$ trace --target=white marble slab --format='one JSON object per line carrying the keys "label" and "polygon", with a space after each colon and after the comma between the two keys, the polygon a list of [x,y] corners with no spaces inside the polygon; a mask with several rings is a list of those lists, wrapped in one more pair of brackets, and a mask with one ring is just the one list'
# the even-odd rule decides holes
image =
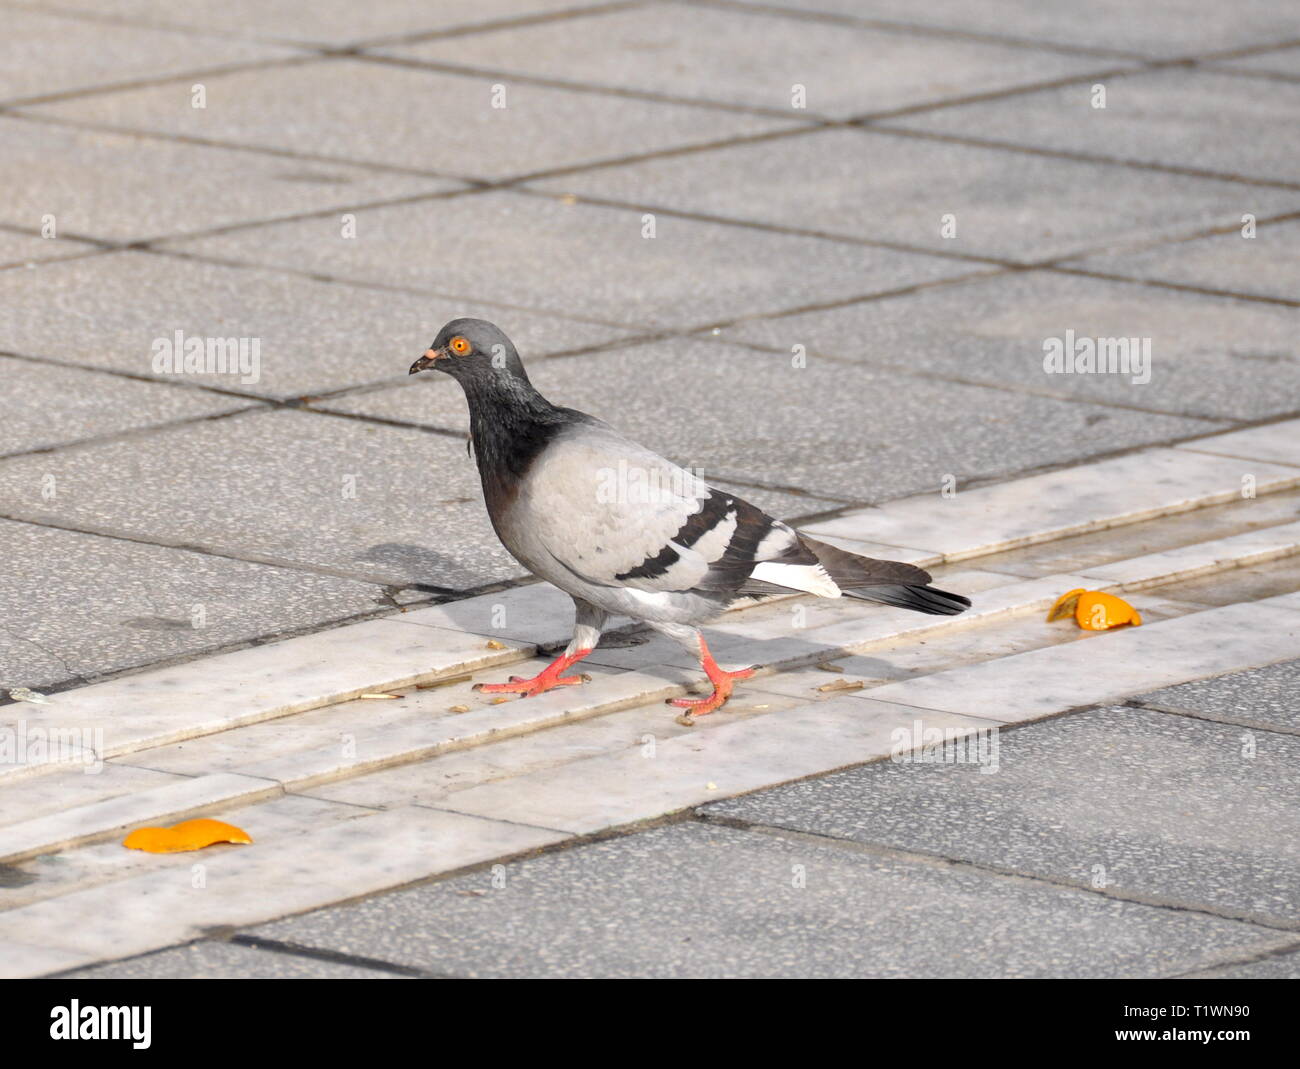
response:
{"label": "white marble slab", "polygon": [[[0,946],[7,940],[72,955],[56,968],[136,954],[198,937],[211,927],[255,924],[408,883],[413,880],[545,846],[566,838],[563,833],[416,807],[407,807],[348,820],[269,850],[255,844],[204,856],[204,886],[194,887],[192,855],[177,855],[182,860],[165,870],[84,890],[0,913]],[[22,960],[8,975],[32,975],[34,970]]]}
{"label": "white marble slab", "polygon": [[657,745],[651,758],[639,750],[621,752],[459,792],[444,803],[449,810],[583,833],[590,833],[658,817],[690,806],[889,755],[896,742],[893,732],[911,729],[918,719],[927,727],[965,732],[992,727],[990,722],[917,710],[881,702],[843,697],[837,700],[801,706],[739,723],[719,723],[707,728],[708,717],[691,733],[671,738]]}
{"label": "white marble slab", "polygon": [[[83,890],[187,866],[205,866],[211,857],[247,848],[241,845],[216,844],[200,851],[180,854],[154,854],[122,847],[120,836],[72,847],[17,863],[16,869],[28,878],[3,889],[3,908],[13,909]],[[247,831],[257,847],[277,850],[282,845],[369,813],[356,806],[298,795],[280,794],[249,804],[239,803],[214,815]]]}
{"label": "white marble slab", "polygon": [[[244,765],[237,771],[247,776],[278,781],[288,789],[300,790],[332,780],[427,758],[446,751],[487,744],[505,738],[685,693],[689,673],[663,666],[644,673],[622,672],[594,675],[590,683],[496,705],[484,703],[464,714],[416,719],[376,731],[358,731],[347,750],[336,743]],[[665,720],[673,715],[664,708]]]}
{"label": "white marble slab", "polygon": [[504,640],[505,649],[491,649],[480,635],[409,624],[396,617],[362,623],[130,676],[54,695],[49,705],[24,705],[23,714],[30,725],[74,730],[103,729],[102,757],[119,755],[352,698],[367,691],[391,689],[491,666],[503,666],[530,657],[533,648]]}
{"label": "white marble slab", "polygon": [[1243,475],[1253,475],[1257,493],[1300,485],[1300,471],[1279,465],[1238,459],[1181,449],[1153,449],[1091,464],[957,493],[949,499],[936,494],[905,499],[808,526],[805,530],[815,537],[826,535],[921,547],[954,560],[1152,517],[1241,497]]}
{"label": "white marble slab", "polygon": [[100,763],[98,772],[87,772],[75,767],[62,768],[13,783],[0,781],[0,828],[127,794],[177,782],[182,777],[166,772],[119,766],[110,761]]}
{"label": "white marble slab", "polygon": [[1293,523],[1258,529],[1221,539],[1181,547],[1086,569],[1082,574],[1093,582],[1132,590],[1144,585],[1153,585],[1181,578],[1187,579],[1232,567],[1245,566],[1287,556],[1300,551],[1300,521]]}
{"label": "white marble slab", "polygon": [[85,956],[77,952],[0,938],[0,979],[41,976],[72,969],[85,962]]}
{"label": "white marble slab", "polygon": [[[1256,667],[1300,656],[1300,593],[1204,611],[1137,627],[1091,634],[1082,640],[885,685],[870,691],[870,698],[1007,722],[1020,722],[1086,705],[1118,701],[1139,693],[1240,669]],[[1061,621],[1048,626],[1072,629],[1073,622]]]}
{"label": "white marble slab", "polygon": [[1181,444],[1179,449],[1263,461],[1300,466],[1300,420],[1287,420],[1279,422],[1199,439]]}
{"label": "white marble slab", "polygon": [[13,863],[27,858],[104,838],[115,837],[137,827],[170,824],[192,816],[203,815],[238,802],[252,802],[282,793],[281,785],[272,781],[222,773],[190,778],[45,815],[34,819],[0,828],[0,863]]}
{"label": "white marble slab", "polygon": [[[70,770],[79,771],[97,766],[102,757],[92,748],[71,744],[42,750],[22,746],[17,760],[0,763],[0,785],[6,785],[35,776]],[[27,703],[14,703],[0,712],[8,718],[0,721],[0,729],[26,737],[25,723],[44,728],[45,718],[28,717],[25,712],[29,707]]]}
{"label": "white marble slab", "polygon": [[[416,803],[436,805],[482,783],[506,780],[619,751],[655,747],[669,738],[698,730],[677,722],[676,711],[658,702],[647,704],[557,726],[552,729],[495,740],[490,744],[441,753],[428,760],[384,769],[361,776],[333,781],[307,790],[309,796],[377,808]],[[806,701],[775,695],[748,685],[728,702],[725,722],[780,713]],[[698,722],[707,726],[710,717]]]}

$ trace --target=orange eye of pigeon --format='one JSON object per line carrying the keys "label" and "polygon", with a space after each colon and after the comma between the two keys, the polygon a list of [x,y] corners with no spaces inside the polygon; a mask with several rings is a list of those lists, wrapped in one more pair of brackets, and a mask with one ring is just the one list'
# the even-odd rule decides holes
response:
{"label": "orange eye of pigeon", "polygon": [[470,351],[471,347],[469,342],[463,337],[457,336],[451,340],[449,347],[451,351],[458,355],[465,355]]}

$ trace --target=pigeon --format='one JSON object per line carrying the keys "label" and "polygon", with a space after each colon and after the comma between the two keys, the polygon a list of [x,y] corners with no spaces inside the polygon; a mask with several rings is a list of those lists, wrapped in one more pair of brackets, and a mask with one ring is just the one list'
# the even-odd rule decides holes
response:
{"label": "pigeon", "polygon": [[967,598],[929,586],[930,574],[911,564],[865,558],[808,537],[732,493],[709,485],[700,477],[627,438],[599,418],[551,403],[532,385],[513,343],[494,323],[460,317],[447,323],[408,373],[434,369],[448,374],[463,387],[470,416],[470,440],[490,520],[502,544],[529,572],[568,593],[575,603],[574,634],[564,652],[535,677],[477,685],[481,692],[530,696],[587,681],[587,676],[564,674],[595,649],[609,617],[617,615],[640,621],[686,648],[697,659],[714,690],[708,697],[671,699],[687,719],[713,713],[730,698],[735,681],[751,677],[758,665],[727,672],[713,658],[698,626],[744,599],[799,592],[833,599],[842,595],[931,614],[956,615],[971,605]]}

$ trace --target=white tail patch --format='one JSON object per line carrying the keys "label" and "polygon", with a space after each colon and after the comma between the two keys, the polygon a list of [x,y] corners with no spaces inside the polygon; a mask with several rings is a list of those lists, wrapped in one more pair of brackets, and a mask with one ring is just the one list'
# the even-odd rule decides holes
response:
{"label": "white tail patch", "polygon": [[837,598],[841,596],[840,589],[821,564],[792,564],[766,561],[758,564],[751,573],[751,578],[829,598]]}

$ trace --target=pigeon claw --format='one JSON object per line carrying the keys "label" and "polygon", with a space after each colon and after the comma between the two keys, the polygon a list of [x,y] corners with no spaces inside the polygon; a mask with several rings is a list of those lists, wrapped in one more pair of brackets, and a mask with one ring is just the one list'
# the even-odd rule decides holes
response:
{"label": "pigeon claw", "polygon": [[706,715],[719,709],[730,698],[735,681],[750,678],[758,668],[755,666],[730,672],[721,669],[715,664],[706,663],[705,670],[714,686],[713,693],[707,697],[696,699],[682,698],[668,699],[667,704],[689,710],[686,717],[697,717]]}
{"label": "pigeon claw", "polygon": [[561,674],[592,651],[588,649],[579,651],[571,656],[561,656],[536,676],[531,679],[513,675],[507,683],[477,683],[471,688],[477,692],[493,694],[510,693],[518,694],[525,698],[537,695],[558,687],[578,685],[590,681],[591,677],[586,674],[567,676]]}

